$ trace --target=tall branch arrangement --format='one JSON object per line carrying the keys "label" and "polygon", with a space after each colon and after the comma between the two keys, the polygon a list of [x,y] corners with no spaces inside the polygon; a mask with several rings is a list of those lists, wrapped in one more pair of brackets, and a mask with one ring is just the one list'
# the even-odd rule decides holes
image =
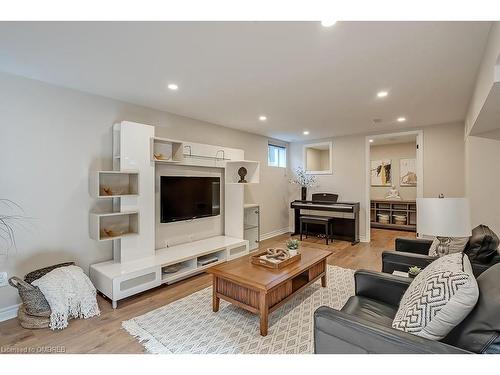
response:
{"label": "tall branch arrangement", "polygon": [[299,185],[307,188],[312,187],[316,185],[316,176],[307,174],[305,170],[301,167],[300,166],[295,169],[295,176],[288,181],[292,184],[294,184]]}
{"label": "tall branch arrangement", "polygon": [[0,199],[0,254],[8,254],[9,250],[16,247],[15,231],[19,228],[24,228],[24,221],[27,219],[24,215],[23,209],[16,203],[8,199]]}

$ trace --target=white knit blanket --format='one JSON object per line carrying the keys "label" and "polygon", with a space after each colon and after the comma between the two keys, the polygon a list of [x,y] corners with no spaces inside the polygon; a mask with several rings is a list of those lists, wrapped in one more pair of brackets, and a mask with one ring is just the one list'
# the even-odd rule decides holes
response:
{"label": "white knit blanket", "polygon": [[31,284],[38,287],[44,295],[50,306],[51,310],[50,322],[49,327],[53,330],[67,327],[69,318],[88,318],[101,314],[96,299],[96,290],[89,278],[85,275],[80,267],[74,266],[68,266],[55,269],[38,279]]}

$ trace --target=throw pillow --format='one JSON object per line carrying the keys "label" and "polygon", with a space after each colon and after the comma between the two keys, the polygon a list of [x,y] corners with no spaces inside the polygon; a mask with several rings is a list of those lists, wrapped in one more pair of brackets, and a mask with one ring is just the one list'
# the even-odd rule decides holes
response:
{"label": "throw pillow", "polygon": [[404,294],[392,324],[393,328],[434,340],[441,340],[472,311],[479,297],[479,289],[469,260],[467,256],[461,253],[455,253],[438,258],[417,275]]}
{"label": "throw pillow", "polygon": [[[449,254],[458,253],[459,253],[463,252],[469,240],[469,237],[452,237],[450,238],[449,249]],[[439,239],[435,238],[432,243],[428,254],[430,256],[436,257],[438,256],[437,252],[437,248],[439,244]]]}
{"label": "throw pillow", "polygon": [[472,230],[472,234],[470,238],[469,245],[465,252],[469,257],[471,261],[487,264],[497,255],[498,247],[500,242],[498,237],[487,225],[479,225]]}

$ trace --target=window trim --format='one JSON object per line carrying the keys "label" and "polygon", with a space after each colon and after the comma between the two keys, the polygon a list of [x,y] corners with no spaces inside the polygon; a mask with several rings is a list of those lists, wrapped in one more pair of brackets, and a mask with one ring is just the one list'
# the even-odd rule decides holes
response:
{"label": "window trim", "polygon": [[[268,167],[281,168],[287,169],[287,160],[288,156],[287,147],[283,145],[277,144],[272,142],[268,142],[268,152],[267,163]],[[278,152],[278,160],[277,165],[270,165],[269,160],[270,151],[270,147],[272,147],[284,150],[285,155],[284,160],[284,165],[280,165],[280,161],[279,154]]]}

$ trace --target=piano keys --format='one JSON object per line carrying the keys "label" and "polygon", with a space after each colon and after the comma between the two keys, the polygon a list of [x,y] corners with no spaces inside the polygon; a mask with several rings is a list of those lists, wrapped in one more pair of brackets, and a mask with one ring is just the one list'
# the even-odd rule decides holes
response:
{"label": "piano keys", "polygon": [[[328,216],[333,218],[333,238],[336,239],[348,241],[353,245],[359,242],[359,218],[360,202],[343,202],[320,200],[295,200],[290,203],[290,208],[294,209],[294,235],[300,234],[300,220],[301,210],[324,211],[328,211]],[[315,228],[311,225],[312,232]]]}

